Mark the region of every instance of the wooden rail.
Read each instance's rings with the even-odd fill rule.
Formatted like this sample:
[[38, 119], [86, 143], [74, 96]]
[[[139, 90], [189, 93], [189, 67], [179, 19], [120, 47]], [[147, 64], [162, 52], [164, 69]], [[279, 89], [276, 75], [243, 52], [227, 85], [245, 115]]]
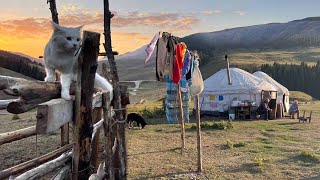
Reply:
[[70, 144], [53, 151], [49, 153], [39, 157], [26, 162], [20, 164], [9, 168], [4, 170], [0, 171], [0, 179], [4, 179], [16, 174], [20, 173], [31, 168], [33, 168], [41, 164], [53, 159], [59, 156], [63, 153], [69, 151], [72, 147], [74, 145]]
[[4, 133], [0, 134], [0, 145], [4, 145], [2, 144], [8, 143], [22, 139], [33, 136], [37, 134], [36, 131], [36, 126], [32, 126], [27, 128], [17, 130], [15, 131]]

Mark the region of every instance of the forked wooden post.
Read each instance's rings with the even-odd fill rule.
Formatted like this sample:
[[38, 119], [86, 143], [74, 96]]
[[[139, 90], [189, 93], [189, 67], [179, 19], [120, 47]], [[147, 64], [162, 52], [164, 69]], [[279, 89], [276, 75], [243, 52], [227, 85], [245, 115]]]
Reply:
[[[69, 144], [69, 123], [67, 123], [62, 126], [61, 127], [61, 146], [63, 146], [67, 144]], [[50, 9], [52, 17], [52, 21], [56, 23], [57, 24], [59, 24], [58, 11], [57, 13], [56, 2], [55, 0], [48, 0], [47, 3], [49, 3], [50, 7]], [[58, 75], [57, 77], [59, 77]]]
[[180, 118], [181, 134], [181, 151], [182, 153], [185, 148], [185, 134], [184, 119], [183, 107], [181, 93], [180, 85], [178, 82], [177, 87], [178, 99], [179, 103], [180, 113]]
[[[117, 71], [116, 62], [115, 64], [114, 54], [112, 50], [111, 35], [111, 19], [114, 15], [110, 12], [109, 7], [109, 2], [108, 0], [104, 0], [104, 29], [105, 41], [104, 46], [109, 63], [109, 65], [111, 72], [112, 85], [114, 89], [113, 100], [113, 106], [115, 110], [116, 108], [115, 115], [115, 120], [118, 122], [122, 122], [123, 118], [122, 114], [120, 110], [122, 109], [121, 102], [120, 94], [119, 79]], [[115, 179], [125, 179], [127, 178], [126, 163], [126, 157], [120, 157], [118, 158], [114, 158], [116, 165], [118, 160], [119, 160], [119, 165], [118, 172], [115, 172]], [[119, 151], [118, 155], [125, 155], [126, 149], [121, 144], [123, 143], [119, 143]], [[126, 130], [122, 129], [118, 129], [117, 132], [123, 132]], [[120, 125], [116, 127], [120, 128], [124, 128], [124, 126]]]
[[196, 111], [197, 127], [197, 154], [198, 158], [197, 165], [197, 170], [199, 173], [202, 172], [203, 167], [202, 166], [202, 151], [201, 138], [201, 134], [200, 117], [200, 108], [199, 99], [199, 95], [200, 94], [196, 95]]
[[97, 67], [97, 59], [99, 51], [99, 45], [100, 35], [99, 33], [84, 31], [83, 36], [83, 47], [80, 55], [78, 73], [78, 78], [76, 91], [75, 114], [74, 133], [73, 135], [75, 144], [74, 149], [72, 178], [73, 180], [82, 179], [88, 179], [90, 175], [90, 142], [92, 134], [92, 100], [94, 89], [94, 83], [95, 75]]

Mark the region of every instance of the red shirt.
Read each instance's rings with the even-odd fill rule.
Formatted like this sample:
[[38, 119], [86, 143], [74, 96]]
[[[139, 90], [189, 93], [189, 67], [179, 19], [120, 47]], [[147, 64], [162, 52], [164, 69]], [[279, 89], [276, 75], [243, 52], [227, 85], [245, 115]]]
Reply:
[[181, 76], [181, 70], [183, 67], [183, 52], [182, 54], [183, 46], [180, 44], [178, 44], [175, 50], [175, 58], [174, 62], [173, 77], [172, 81], [177, 84], [180, 82]]

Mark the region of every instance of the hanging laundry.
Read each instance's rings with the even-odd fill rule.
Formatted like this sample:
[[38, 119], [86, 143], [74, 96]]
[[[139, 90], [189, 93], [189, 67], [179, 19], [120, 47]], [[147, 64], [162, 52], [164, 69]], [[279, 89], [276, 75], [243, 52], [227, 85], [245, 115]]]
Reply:
[[171, 80], [173, 77], [173, 68], [175, 53], [175, 49], [178, 43], [178, 38], [170, 35], [169, 33], [165, 32], [163, 32], [157, 43], [157, 48], [156, 67], [156, 77], [158, 81], [160, 81], [164, 82], [165, 80], [165, 75], [169, 73]]
[[194, 57], [195, 56], [191, 55], [191, 59], [190, 66], [189, 70], [186, 75], [186, 81], [187, 79], [190, 83], [191, 86], [191, 81], [192, 75], [194, 68], [194, 60], [195, 62]]
[[158, 32], [153, 38], [152, 40], [147, 46], [145, 50], [147, 54], [147, 57], [145, 61], [145, 64], [148, 62], [151, 57], [151, 56], [154, 51], [156, 45], [159, 39], [160, 37], [161, 39], [161, 32]]
[[183, 58], [185, 54], [187, 49], [187, 45], [183, 42], [179, 43], [183, 46], [182, 52], [183, 56]]
[[179, 43], [176, 47], [175, 54], [175, 59], [174, 63], [173, 76], [172, 81], [177, 84], [178, 83], [180, 82], [181, 76], [181, 70], [183, 66], [183, 56], [182, 52], [183, 50], [183, 46], [180, 44]]
[[190, 69], [191, 59], [191, 55], [189, 51], [190, 50], [187, 50], [184, 56], [184, 59], [182, 71], [182, 76], [184, 76], [188, 73]]

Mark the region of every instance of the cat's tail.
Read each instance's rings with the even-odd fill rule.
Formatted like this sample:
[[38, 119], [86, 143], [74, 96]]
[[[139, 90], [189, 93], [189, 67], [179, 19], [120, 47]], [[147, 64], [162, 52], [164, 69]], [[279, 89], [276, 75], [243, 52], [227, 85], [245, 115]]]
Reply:
[[111, 84], [104, 78], [98, 74], [96, 72], [95, 78], [95, 82], [94, 87], [100, 89], [104, 92], [110, 92], [110, 100], [114, 99], [113, 98], [113, 88]]

